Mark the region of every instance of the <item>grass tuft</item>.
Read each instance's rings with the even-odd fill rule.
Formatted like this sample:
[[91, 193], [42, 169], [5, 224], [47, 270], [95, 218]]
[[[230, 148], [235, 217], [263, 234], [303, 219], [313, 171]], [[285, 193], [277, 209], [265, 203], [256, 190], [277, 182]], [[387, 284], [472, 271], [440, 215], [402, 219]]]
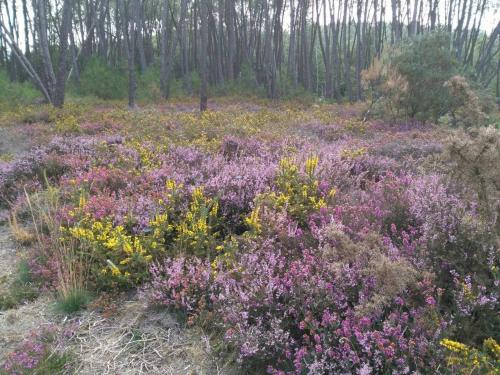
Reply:
[[75, 288], [67, 291], [63, 294], [61, 292], [55, 306], [57, 311], [66, 314], [72, 314], [84, 309], [91, 301], [91, 297], [90, 293], [86, 290], [81, 288]]

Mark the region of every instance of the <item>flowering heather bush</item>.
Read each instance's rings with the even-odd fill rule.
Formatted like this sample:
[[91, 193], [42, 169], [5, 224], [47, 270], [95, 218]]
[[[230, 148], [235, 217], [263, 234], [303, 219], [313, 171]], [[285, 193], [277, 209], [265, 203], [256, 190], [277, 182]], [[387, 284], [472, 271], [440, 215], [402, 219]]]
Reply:
[[437, 297], [430, 281], [424, 278], [419, 280], [410, 265], [401, 260], [391, 260], [381, 252], [376, 241], [372, 243], [355, 244], [336, 228], [320, 242], [339, 241], [343, 244], [336, 249], [322, 243], [319, 249], [290, 253], [291, 249], [281, 249], [278, 242], [255, 243], [253, 250], [242, 255], [236, 268], [217, 268], [213, 271], [209, 264], [195, 260], [188, 263], [183, 258], [152, 267], [151, 301], [193, 313], [202, 308], [222, 316], [221, 327], [225, 333], [225, 339], [237, 348], [240, 360], [255, 366], [269, 366], [268, 372], [290, 371], [294, 373], [329, 372], [382, 371], [389, 368], [397, 369], [401, 372], [439, 365], [433, 358], [435, 348], [432, 340], [439, 335], [440, 323], [435, 308]]
[[[305, 111], [290, 108], [213, 111], [199, 116], [190, 112], [174, 113], [109, 111], [79, 127], [85, 135], [56, 137], [48, 144], [0, 165], [0, 198], [3, 205], [14, 202], [22, 217], [25, 193], [43, 190], [45, 179], [58, 186], [61, 203], [54, 217], [60, 235], [55, 236], [46, 228], [40, 229], [41, 247], [33, 249], [29, 262], [34, 275], [57, 287], [56, 261], [51, 252], [59, 241], [70, 241], [90, 264], [88, 286], [99, 289], [140, 287], [147, 302], [179, 312], [191, 324], [201, 324], [222, 334], [225, 348], [233, 353], [239, 365], [250, 373], [293, 374], [341, 374], [484, 373], [495, 367], [499, 336], [498, 186], [495, 166], [498, 131], [492, 128], [471, 133], [442, 145], [444, 134], [431, 126], [371, 123], [357, 119], [354, 113], [328, 107]], [[68, 112], [56, 118], [81, 115]]]
[[37, 332], [31, 332], [29, 336], [24, 340], [18, 348], [9, 354], [0, 369], [0, 374], [16, 375], [19, 374], [52, 374], [61, 373], [68, 370], [69, 355], [65, 353], [60, 353], [54, 350], [58, 340], [60, 341], [72, 334], [68, 331], [59, 333], [56, 327], [51, 325], [43, 327]]

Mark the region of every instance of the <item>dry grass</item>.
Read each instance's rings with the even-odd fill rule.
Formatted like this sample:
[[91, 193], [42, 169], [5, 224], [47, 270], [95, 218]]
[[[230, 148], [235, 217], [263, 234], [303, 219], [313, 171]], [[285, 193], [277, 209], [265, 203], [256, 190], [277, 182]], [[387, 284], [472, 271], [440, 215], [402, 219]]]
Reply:
[[35, 236], [27, 230], [18, 222], [16, 212], [14, 212], [8, 216], [8, 222], [11, 234], [14, 240], [18, 243], [24, 246], [27, 246], [31, 244], [35, 241]]
[[228, 368], [221, 367], [216, 363], [209, 338], [203, 332], [192, 329], [187, 330], [180, 327], [166, 311], [149, 311], [142, 303], [135, 301], [124, 302], [119, 316], [107, 319], [94, 312], [86, 313], [81, 320], [79, 328], [70, 343], [70, 349], [75, 355], [75, 364], [71, 371], [72, 374], [200, 374], [229, 374]]
[[[57, 267], [57, 289], [60, 299], [65, 300], [73, 295], [77, 291], [84, 291], [86, 288], [86, 283], [89, 271], [88, 260], [84, 253], [79, 250], [79, 244], [75, 241], [61, 241], [62, 234], [58, 220], [54, 217], [60, 208], [60, 193], [57, 188], [50, 186], [47, 180], [47, 190], [30, 195], [25, 192], [28, 206], [30, 210], [34, 225], [37, 243], [41, 252], [45, 252], [47, 257], [56, 261], [54, 263]], [[41, 234], [44, 232], [48, 233], [50, 240], [49, 247]]]

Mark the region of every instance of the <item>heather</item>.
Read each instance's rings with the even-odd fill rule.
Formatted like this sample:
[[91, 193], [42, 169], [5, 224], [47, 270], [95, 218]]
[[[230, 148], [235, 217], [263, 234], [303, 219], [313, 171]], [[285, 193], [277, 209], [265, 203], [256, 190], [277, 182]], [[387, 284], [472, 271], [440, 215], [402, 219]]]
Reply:
[[[6, 209], [14, 239], [22, 244], [25, 272], [22, 284], [31, 294], [33, 288], [59, 303], [51, 314], [70, 317], [72, 335], [54, 329], [49, 338], [34, 336], [5, 359], [2, 372], [10, 373], [41, 373], [48, 365], [69, 368], [79, 361], [72, 345], [82, 339], [78, 329], [89, 313], [115, 320], [126, 295], [149, 308], [140, 316], [175, 316], [176, 322], [187, 330], [209, 332], [213, 358], [236, 372], [282, 374], [324, 374], [497, 373], [499, 357], [498, 280], [498, 194], [499, 132], [494, 127], [451, 130], [428, 124], [364, 119], [364, 106], [320, 104], [310, 109], [295, 102], [264, 104], [258, 100], [242, 103], [228, 97], [214, 104], [213, 110], [197, 114], [189, 101], [163, 106], [150, 105], [130, 113], [113, 104], [100, 109], [89, 104], [73, 104], [61, 110], [52, 110], [44, 127], [28, 123], [13, 114], [6, 115], [11, 126], [33, 127], [39, 143], [0, 164], [0, 205]], [[151, 333], [135, 320], [128, 349], [135, 359], [137, 347]], [[10, 305], [25, 303], [21, 297]]]

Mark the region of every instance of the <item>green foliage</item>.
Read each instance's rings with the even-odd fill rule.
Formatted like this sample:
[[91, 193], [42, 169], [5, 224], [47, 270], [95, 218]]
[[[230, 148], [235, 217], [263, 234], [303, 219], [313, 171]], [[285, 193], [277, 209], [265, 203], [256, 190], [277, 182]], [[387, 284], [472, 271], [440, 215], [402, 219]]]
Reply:
[[16, 278], [10, 284], [6, 292], [0, 294], [0, 310], [5, 310], [13, 308], [24, 302], [34, 300], [38, 295], [38, 291], [34, 284], [29, 267], [26, 261], [21, 261], [18, 267]]
[[14, 107], [20, 105], [25, 105], [31, 103], [40, 96], [39, 92], [28, 82], [11, 82], [7, 74], [4, 70], [0, 70], [0, 108], [9, 108]]
[[292, 80], [288, 74], [284, 73], [285, 74], [278, 74], [279, 90], [282, 98], [288, 100], [296, 100], [300, 101], [303, 105], [311, 105], [315, 99], [315, 95], [311, 92], [309, 92], [300, 84], [295, 85]]
[[451, 96], [449, 113], [446, 117], [450, 119], [451, 125], [455, 127], [458, 126], [466, 127], [477, 126], [483, 126], [487, 124], [489, 120], [487, 114], [483, 111], [483, 107], [478, 96], [470, 86], [464, 77], [457, 75], [445, 82], [445, 86], [448, 90]]
[[47, 356], [39, 363], [37, 367], [32, 373], [38, 375], [51, 375], [62, 374], [67, 373], [68, 365], [72, 359], [72, 355], [69, 353], [52, 353]]
[[449, 35], [442, 33], [431, 33], [415, 39], [404, 45], [400, 53], [393, 58], [392, 64], [408, 83], [408, 89], [401, 101], [409, 117], [420, 119], [424, 121], [429, 120], [435, 121], [449, 110], [451, 100], [449, 90], [443, 85], [456, 73], [458, 64], [451, 54], [449, 47]]
[[249, 96], [265, 97], [266, 94], [264, 85], [259, 85], [257, 81], [254, 76], [252, 68], [249, 64], [243, 64], [240, 71], [238, 76], [235, 80], [226, 82], [222, 85], [217, 86], [212, 89], [213, 95], [218, 96], [228, 95]]
[[80, 95], [91, 95], [103, 99], [123, 99], [127, 93], [127, 76], [118, 69], [111, 67], [97, 57], [93, 57], [88, 60], [80, 77], [81, 81], [79, 91]]
[[162, 96], [160, 88], [160, 71], [156, 66], [152, 66], [146, 71], [142, 74], [138, 76], [137, 96], [140, 100], [151, 101], [155, 102], [161, 100]]
[[91, 296], [87, 290], [80, 288], [73, 288], [65, 293], [64, 295], [61, 294], [57, 300], [55, 306], [57, 311], [66, 314], [71, 314], [79, 311], [85, 308], [91, 300]]

